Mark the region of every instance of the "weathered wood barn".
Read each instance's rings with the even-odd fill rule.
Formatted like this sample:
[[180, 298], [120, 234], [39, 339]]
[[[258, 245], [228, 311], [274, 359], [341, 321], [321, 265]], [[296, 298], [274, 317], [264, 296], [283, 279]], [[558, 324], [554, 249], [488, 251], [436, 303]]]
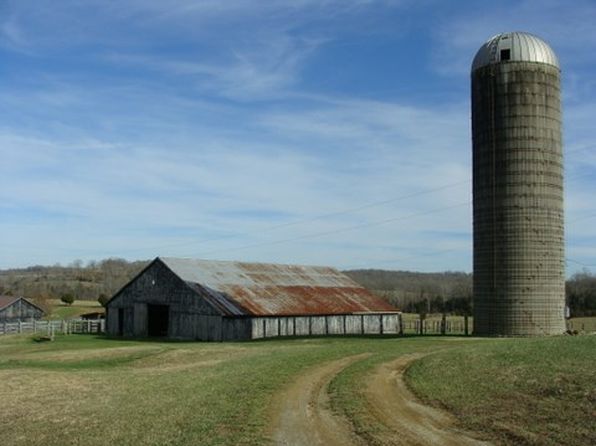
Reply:
[[393, 307], [333, 268], [324, 267], [197, 260], [158, 257], [118, 292], [107, 302], [107, 333], [114, 336], [137, 337], [158, 336], [176, 339], [213, 341], [254, 339], [266, 337], [289, 336], [399, 333], [401, 324], [400, 313]]
[[8, 296], [0, 296], [0, 322], [10, 322], [25, 321], [33, 319], [39, 319], [44, 316], [44, 311], [39, 307], [26, 299], [22, 297]]

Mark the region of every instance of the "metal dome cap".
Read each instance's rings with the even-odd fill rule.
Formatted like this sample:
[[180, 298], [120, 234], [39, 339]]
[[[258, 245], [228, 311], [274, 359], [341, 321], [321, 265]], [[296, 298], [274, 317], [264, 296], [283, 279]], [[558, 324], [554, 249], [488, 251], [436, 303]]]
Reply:
[[552, 49], [545, 41], [534, 35], [523, 32], [510, 32], [496, 35], [484, 43], [475, 55], [472, 65], [472, 72], [487, 65], [507, 61], [534, 62], [548, 64], [560, 68], [559, 62], [555, 53]]

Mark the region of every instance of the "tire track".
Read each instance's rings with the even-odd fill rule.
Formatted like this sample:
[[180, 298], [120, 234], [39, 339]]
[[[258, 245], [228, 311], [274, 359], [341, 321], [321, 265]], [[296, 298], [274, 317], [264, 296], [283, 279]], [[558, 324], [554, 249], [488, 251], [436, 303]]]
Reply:
[[362, 441], [353, 432], [351, 426], [347, 420], [334, 414], [330, 408], [327, 390], [331, 380], [346, 367], [359, 360], [366, 358], [370, 354], [360, 354], [327, 363], [309, 370], [304, 374], [298, 377], [296, 381], [275, 397], [272, 409], [272, 421], [270, 429], [270, 435], [274, 445], [297, 446], [342, 446], [363, 445]]
[[368, 379], [365, 393], [371, 414], [391, 431], [372, 434], [382, 444], [392, 445], [425, 446], [431, 445], [452, 446], [487, 446], [491, 444], [473, 438], [470, 434], [456, 429], [454, 417], [448, 413], [422, 404], [406, 386], [403, 375], [408, 366], [414, 361], [426, 355], [424, 354], [403, 355], [395, 360], [381, 364]]

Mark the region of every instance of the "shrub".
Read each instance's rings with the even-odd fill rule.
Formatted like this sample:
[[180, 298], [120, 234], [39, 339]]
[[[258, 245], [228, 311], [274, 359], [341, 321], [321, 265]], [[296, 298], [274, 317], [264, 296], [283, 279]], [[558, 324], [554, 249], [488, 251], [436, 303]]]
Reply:
[[67, 305], [71, 305], [74, 303], [75, 299], [75, 298], [72, 294], [68, 293], [64, 294], [60, 298], [62, 302]]
[[103, 294], [100, 294], [97, 300], [103, 306], [101, 307], [105, 307], [107, 303], [110, 299], [107, 295], [102, 293]]

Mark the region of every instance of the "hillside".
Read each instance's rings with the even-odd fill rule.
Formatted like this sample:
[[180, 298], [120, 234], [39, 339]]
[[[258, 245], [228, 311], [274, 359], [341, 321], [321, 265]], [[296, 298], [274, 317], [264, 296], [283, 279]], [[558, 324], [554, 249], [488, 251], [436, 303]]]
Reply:
[[143, 268], [147, 265], [149, 261], [137, 261], [131, 262], [121, 259], [110, 258], [97, 262], [93, 261], [85, 265], [78, 261], [68, 266], [55, 265], [51, 266], [35, 266], [19, 269], [0, 270], [0, 294], [21, 295], [34, 300], [44, 306], [44, 302], [50, 299], [58, 299], [65, 294], [72, 294], [77, 300], [91, 300], [95, 301], [102, 295], [111, 296]]

